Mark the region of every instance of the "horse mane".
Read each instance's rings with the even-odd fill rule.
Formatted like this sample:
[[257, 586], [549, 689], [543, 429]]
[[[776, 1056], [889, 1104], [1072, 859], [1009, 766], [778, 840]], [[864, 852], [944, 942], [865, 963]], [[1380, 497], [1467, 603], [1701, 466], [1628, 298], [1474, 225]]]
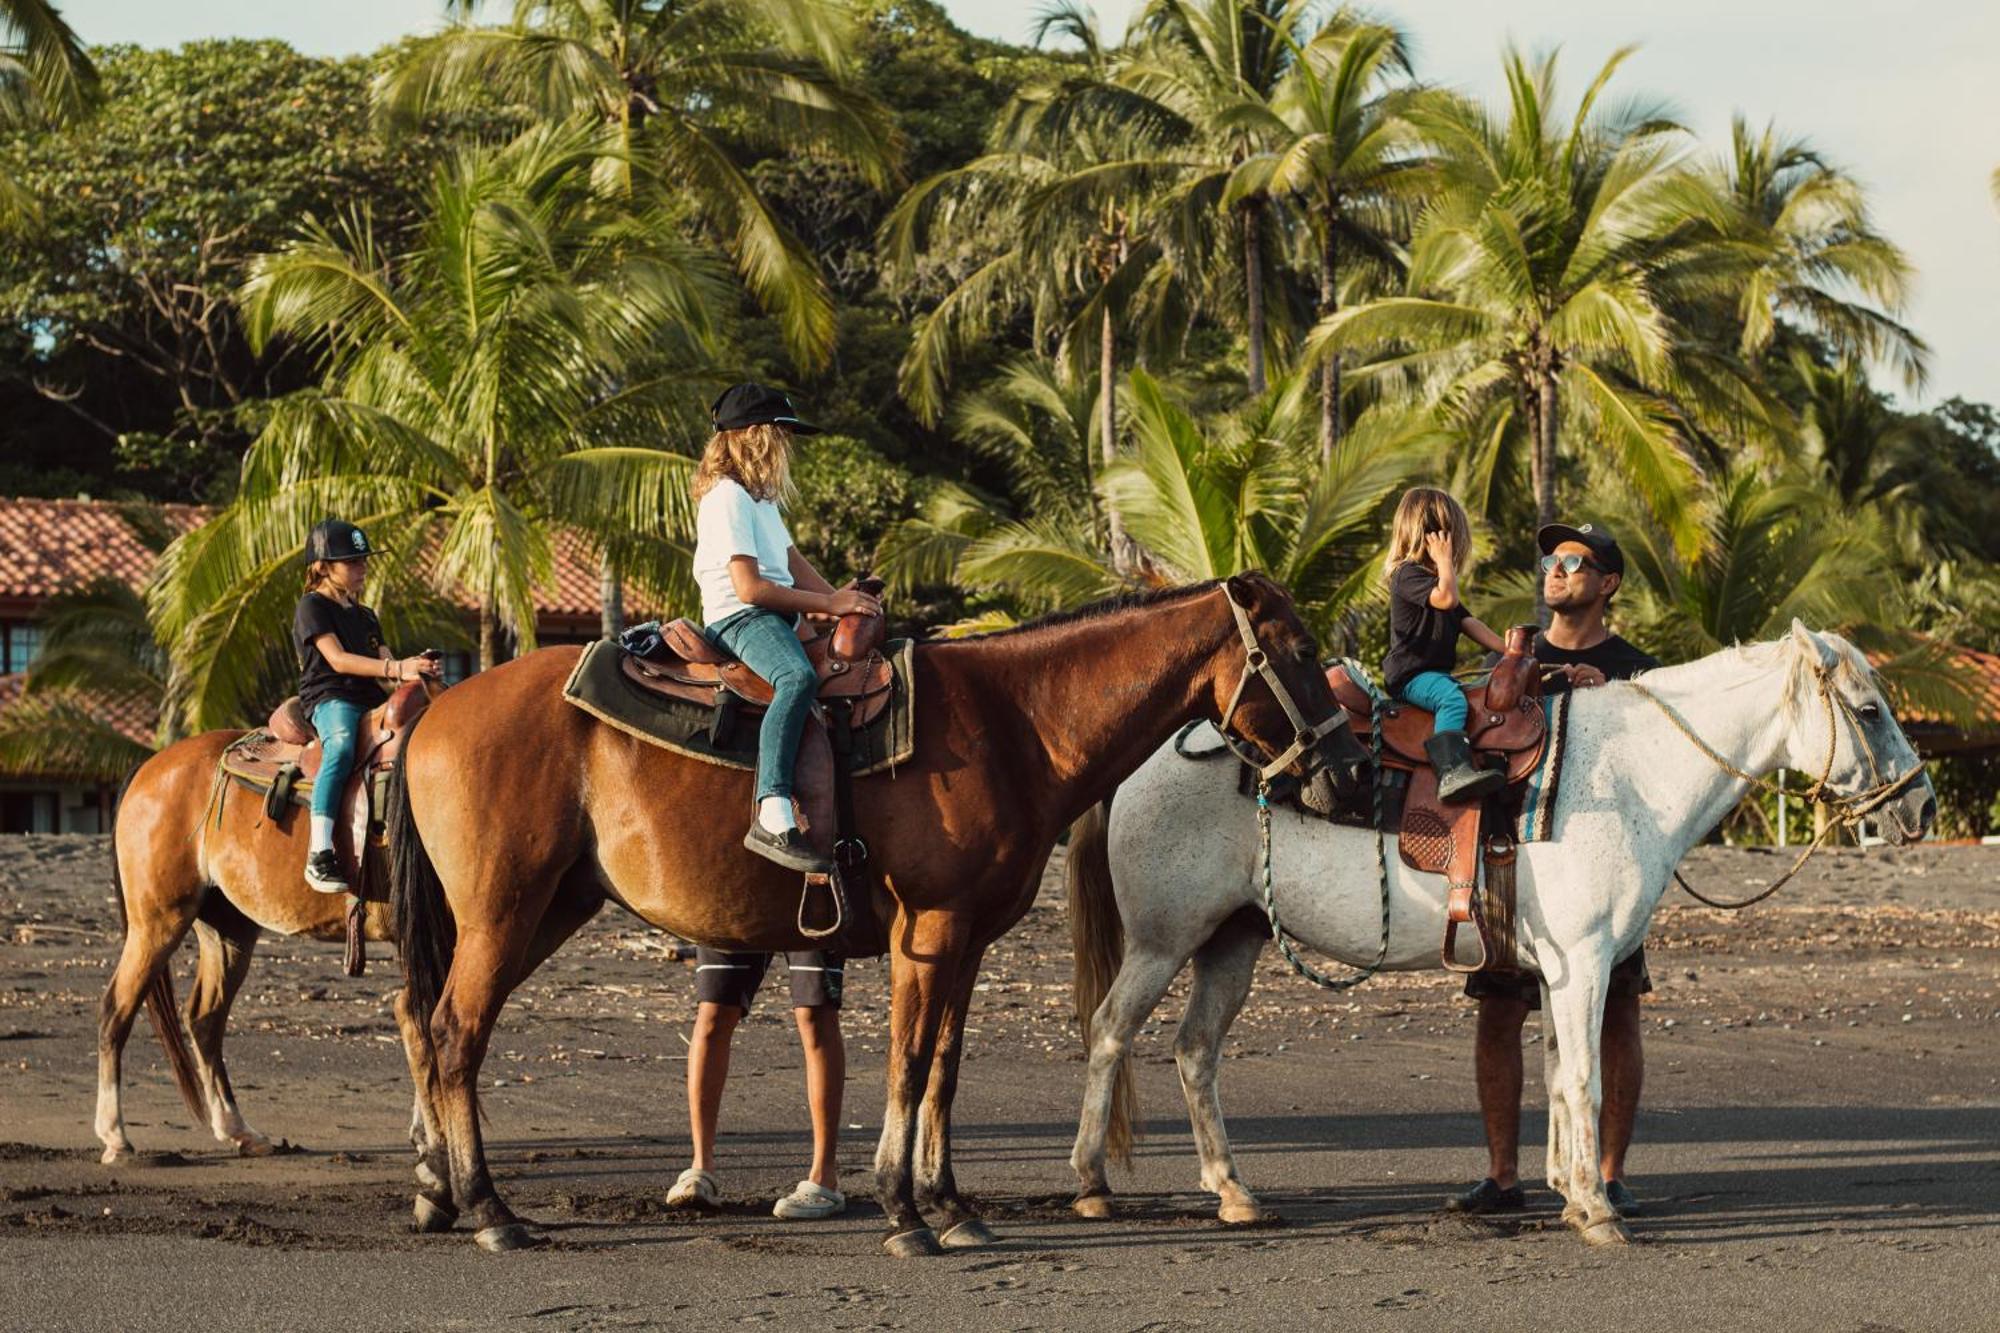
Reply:
[[1221, 580], [1210, 580], [1200, 583], [1165, 587], [1118, 594], [1075, 608], [1057, 611], [1007, 628], [933, 642], [950, 643], [974, 643], [1005, 639], [1088, 620], [1093, 620], [1128, 610], [1140, 609], [1187, 600], [1210, 592], [1220, 585]]
[[[1782, 665], [1785, 673], [1782, 706], [1787, 720], [1796, 720], [1805, 704], [1815, 699], [1814, 675], [1820, 663], [1788, 633], [1778, 639], [1735, 645], [1687, 662], [1642, 673], [1641, 678], [1652, 684], [1670, 688], [1695, 683], [1681, 678], [1694, 675], [1697, 669], [1720, 660], [1764, 671]], [[1877, 687], [1874, 671], [1860, 651], [1844, 637], [1836, 633], [1815, 631], [1816, 637], [1833, 651], [1837, 661], [1833, 671], [1834, 679], [1868, 691]]]

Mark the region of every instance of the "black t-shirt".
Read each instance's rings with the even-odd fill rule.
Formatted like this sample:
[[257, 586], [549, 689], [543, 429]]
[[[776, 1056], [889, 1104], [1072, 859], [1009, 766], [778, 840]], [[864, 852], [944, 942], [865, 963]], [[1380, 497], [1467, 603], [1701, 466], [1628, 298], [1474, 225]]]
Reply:
[[[1588, 648], [1576, 650], [1558, 648], [1549, 643], [1544, 632], [1538, 632], [1533, 639], [1532, 654], [1542, 668], [1563, 665], [1586, 665], [1596, 668], [1609, 680], [1623, 680], [1661, 665], [1659, 661], [1615, 634]], [[1549, 694], [1564, 692], [1571, 688], [1566, 676], [1555, 674], [1544, 677], [1543, 692]], [[1498, 663], [1499, 655], [1490, 654], [1486, 663], [1489, 667]]]
[[1450, 672], [1456, 664], [1457, 642], [1461, 625], [1468, 613], [1462, 602], [1447, 611], [1431, 607], [1428, 598], [1438, 582], [1437, 574], [1419, 562], [1406, 562], [1395, 569], [1390, 578], [1390, 648], [1383, 669], [1385, 687], [1393, 692], [1412, 677], [1426, 671]]
[[385, 698], [378, 682], [369, 678], [338, 673], [326, 662], [315, 642], [320, 635], [333, 633], [344, 651], [372, 658], [379, 656], [383, 641], [379, 621], [373, 611], [357, 603], [349, 607], [318, 593], [308, 592], [301, 598], [295, 611], [293, 633], [302, 668], [299, 690], [301, 704], [308, 716], [320, 702], [337, 697], [371, 708]]

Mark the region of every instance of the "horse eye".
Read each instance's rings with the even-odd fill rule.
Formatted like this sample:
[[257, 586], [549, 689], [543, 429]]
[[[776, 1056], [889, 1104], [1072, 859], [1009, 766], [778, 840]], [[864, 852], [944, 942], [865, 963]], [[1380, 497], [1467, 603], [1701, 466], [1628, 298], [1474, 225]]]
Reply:
[[1859, 717], [1864, 721], [1871, 722], [1879, 721], [1882, 715], [1880, 705], [1872, 701], [1863, 704], [1856, 710]]

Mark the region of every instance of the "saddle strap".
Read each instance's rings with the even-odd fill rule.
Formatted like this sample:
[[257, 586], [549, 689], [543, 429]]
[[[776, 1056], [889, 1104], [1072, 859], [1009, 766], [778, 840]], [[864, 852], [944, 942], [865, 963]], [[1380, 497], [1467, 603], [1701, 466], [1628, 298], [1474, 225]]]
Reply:
[[344, 961], [345, 974], [350, 977], [359, 977], [364, 974], [366, 962], [365, 945], [365, 909], [360, 893], [352, 895], [346, 916], [346, 937]]
[[1503, 830], [1492, 832], [1484, 841], [1485, 891], [1483, 897], [1485, 919], [1489, 927], [1493, 951], [1488, 965], [1495, 970], [1518, 971], [1516, 872], [1517, 848], [1513, 838]]
[[[1487, 919], [1478, 895], [1479, 837], [1483, 814], [1479, 807], [1459, 807], [1450, 817], [1451, 832], [1447, 868], [1448, 895], [1446, 928], [1441, 950], [1441, 964], [1448, 970], [1463, 973], [1481, 971], [1492, 965], [1495, 950]], [[1457, 952], [1457, 932], [1460, 925], [1469, 923], [1473, 927], [1478, 948], [1477, 958], [1469, 963], [1460, 962]]]
[[[868, 858], [868, 848], [856, 833], [852, 769], [854, 701], [849, 698], [836, 698], [823, 701], [823, 714], [833, 756], [834, 816], [832, 855], [834, 866], [830, 875], [805, 875], [797, 921], [799, 933], [813, 940], [831, 939], [841, 934], [847, 925], [850, 911], [848, 889], [851, 875], [858, 882]], [[806, 910], [815, 890], [826, 890], [831, 896], [832, 922], [824, 927], [809, 926]]]

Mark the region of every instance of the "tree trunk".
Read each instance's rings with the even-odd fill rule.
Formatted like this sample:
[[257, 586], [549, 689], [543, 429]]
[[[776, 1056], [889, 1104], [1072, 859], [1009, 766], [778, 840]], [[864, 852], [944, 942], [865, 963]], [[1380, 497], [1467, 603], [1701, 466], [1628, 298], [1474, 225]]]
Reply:
[[[1328, 358], [1321, 371], [1320, 453], [1323, 468], [1330, 464], [1332, 453], [1343, 433], [1341, 414], [1341, 355], [1336, 349]], [[1338, 280], [1337, 210], [1329, 203], [1322, 249], [1318, 317], [1322, 322], [1338, 312]]]
[[622, 585], [607, 555], [602, 559], [600, 569], [601, 620], [601, 637], [607, 639], [616, 638], [625, 628], [625, 619], [622, 596]]
[[[1555, 474], [1557, 439], [1558, 387], [1553, 368], [1545, 368], [1537, 372], [1533, 393], [1531, 420], [1532, 436], [1530, 453], [1532, 481], [1535, 498], [1537, 528], [1555, 522], [1557, 517]], [[1543, 580], [1536, 579], [1536, 614], [1538, 623], [1546, 627], [1550, 620]]]
[[1244, 257], [1247, 300], [1248, 390], [1253, 397], [1262, 395], [1267, 389], [1264, 359], [1265, 345], [1265, 315], [1259, 227], [1261, 202], [1253, 198], [1242, 205], [1242, 219], [1244, 231]]
[[479, 617], [478, 669], [483, 672], [492, 669], [497, 663], [497, 615], [490, 593], [481, 602]]
[[[1102, 314], [1100, 349], [1099, 419], [1101, 463], [1107, 470], [1117, 457], [1117, 436], [1115, 402], [1115, 332], [1112, 312], [1108, 300]], [[1123, 576], [1133, 574], [1137, 564], [1134, 544], [1126, 533], [1116, 507], [1106, 502], [1109, 546], [1114, 570]]]

